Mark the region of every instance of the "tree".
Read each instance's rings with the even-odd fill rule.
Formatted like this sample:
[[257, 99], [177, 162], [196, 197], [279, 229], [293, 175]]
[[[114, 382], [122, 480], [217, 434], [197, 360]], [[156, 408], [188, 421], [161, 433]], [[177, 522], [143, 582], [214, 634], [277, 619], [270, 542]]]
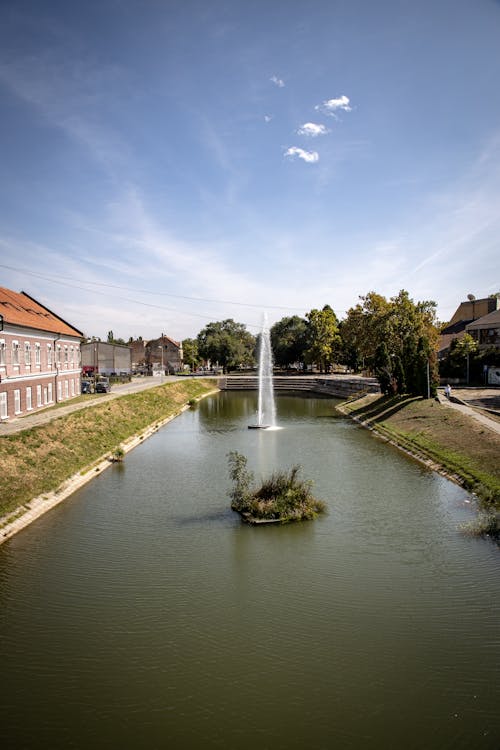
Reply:
[[201, 362], [198, 349], [198, 341], [194, 339], [189, 338], [182, 341], [183, 357], [184, 363], [188, 365], [192, 371], [196, 369]]
[[325, 305], [322, 310], [312, 309], [306, 316], [308, 323], [307, 331], [308, 335], [308, 348], [305, 354], [308, 361], [317, 365], [321, 371], [327, 371], [334, 360], [335, 353], [339, 350], [340, 340], [337, 318], [333, 310], [329, 305]]
[[304, 357], [304, 353], [307, 347], [307, 321], [299, 316], [292, 316], [283, 318], [272, 326], [270, 332], [274, 361], [279, 367], [287, 368], [294, 363], [303, 361]]
[[254, 355], [255, 339], [246, 329], [244, 325], [236, 322], [232, 319], [228, 319], [221, 322], [211, 322], [197, 335], [198, 351], [200, 356], [222, 366], [225, 372], [230, 369], [254, 364]]
[[112, 330], [109, 330], [107, 336], [107, 343], [124, 345], [125, 341], [121, 338], [116, 339]]
[[381, 342], [385, 340], [390, 304], [383, 296], [371, 291], [365, 296], [360, 296], [361, 303], [349, 309], [347, 316], [341, 323], [339, 327], [341, 338], [341, 346], [343, 361], [355, 369], [361, 368], [374, 369], [377, 350]]
[[399, 393], [406, 392], [427, 397], [428, 392], [433, 393], [438, 383], [437, 360], [436, 356], [438, 333], [436, 322], [436, 303], [432, 301], [413, 302], [407, 291], [401, 290], [398, 295], [388, 301], [382, 296], [372, 292], [360, 298], [362, 303], [351, 309], [341, 327], [344, 357], [360, 360], [376, 374], [384, 393]]

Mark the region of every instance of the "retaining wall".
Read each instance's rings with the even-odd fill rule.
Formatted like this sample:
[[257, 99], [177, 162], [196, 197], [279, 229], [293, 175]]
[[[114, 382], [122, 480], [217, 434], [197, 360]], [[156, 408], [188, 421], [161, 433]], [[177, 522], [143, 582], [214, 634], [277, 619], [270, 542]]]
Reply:
[[[380, 388], [378, 382], [375, 378], [369, 378], [358, 376], [316, 376], [273, 376], [273, 386], [275, 391], [301, 391], [342, 398], [347, 398], [352, 395], [364, 393], [380, 393]], [[229, 375], [218, 378], [218, 387], [222, 390], [258, 390], [258, 376], [247, 376]]]

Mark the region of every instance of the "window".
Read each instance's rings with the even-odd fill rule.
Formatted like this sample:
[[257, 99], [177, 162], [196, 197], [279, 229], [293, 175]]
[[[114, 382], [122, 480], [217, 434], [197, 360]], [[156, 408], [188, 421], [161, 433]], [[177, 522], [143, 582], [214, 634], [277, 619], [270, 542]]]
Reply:
[[0, 340], [0, 366], [5, 366], [6, 364], [6, 349], [5, 340], [1, 339], [3, 340]]
[[17, 390], [14, 390], [14, 410], [15, 414], [19, 414], [21, 411], [21, 392], [19, 389], [15, 389]]
[[70, 348], [70, 364], [72, 368], [74, 365], [74, 348], [72, 345]]
[[48, 398], [48, 390], [46, 386], [43, 389], [44, 404], [46, 405], [49, 403]]
[[40, 343], [36, 342], [38, 343], [35, 343], [35, 365], [40, 368], [41, 362], [41, 350]]
[[41, 407], [42, 405], [42, 387], [41, 385], [37, 385], [36, 387], [37, 399], [37, 407]]
[[64, 363], [67, 368], [68, 362], [68, 347], [66, 344], [64, 347]]
[[57, 386], [57, 397], [58, 401], [61, 401], [62, 399], [62, 385], [61, 381], [58, 381]]
[[0, 419], [7, 419], [8, 415], [7, 400], [7, 394], [6, 392], [2, 392], [1, 394], [0, 392]]
[[24, 346], [25, 350], [25, 366], [30, 368], [31, 364], [31, 346], [30, 342], [25, 342]]
[[15, 366], [19, 366], [19, 345], [18, 341], [13, 341], [12, 344], [12, 364]]
[[51, 403], [52, 403], [53, 399], [53, 396], [52, 383], [49, 383], [48, 386], [48, 402]]
[[61, 346], [59, 343], [56, 348], [56, 366], [59, 366], [61, 363]]
[[65, 382], [65, 398], [69, 398], [69, 383], [67, 379]]
[[52, 346], [51, 344], [47, 344], [47, 366], [50, 370], [52, 367]]
[[75, 396], [75, 382], [73, 378], [71, 381], [71, 395], [72, 397]]
[[26, 409], [31, 411], [32, 407], [32, 388], [27, 386], [26, 391]]

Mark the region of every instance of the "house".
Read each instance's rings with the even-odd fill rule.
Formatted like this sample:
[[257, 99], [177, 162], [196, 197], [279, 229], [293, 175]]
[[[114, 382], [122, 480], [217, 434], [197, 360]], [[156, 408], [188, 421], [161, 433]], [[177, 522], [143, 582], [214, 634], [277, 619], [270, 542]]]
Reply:
[[84, 334], [25, 292], [15, 292], [0, 286], [0, 421], [32, 412], [54, 403], [70, 399], [80, 394], [81, 382], [80, 345]]
[[183, 369], [183, 356], [182, 343], [174, 340], [163, 334], [159, 338], [148, 341], [144, 349], [144, 357], [146, 372], [149, 374], [159, 374], [163, 372], [173, 374]]
[[476, 341], [479, 345], [479, 349], [485, 349], [493, 347], [500, 348], [500, 309], [498, 309], [466, 325], [466, 332], [470, 334]]
[[460, 339], [464, 336], [469, 325], [482, 318], [498, 310], [500, 306], [500, 299], [494, 295], [486, 298], [476, 299], [473, 295], [469, 295], [468, 300], [461, 302], [451, 319], [446, 327], [441, 330], [438, 348], [438, 358], [441, 359], [445, 357], [449, 350], [451, 343], [454, 339]]
[[132, 340], [129, 344], [132, 354], [132, 362], [131, 364], [133, 373], [147, 374], [146, 351], [147, 342], [140, 337], [136, 340]]
[[129, 375], [132, 371], [132, 348], [126, 345], [97, 341], [92, 341], [81, 345], [82, 361], [82, 369], [85, 374], [98, 374], [107, 376], [117, 374], [124, 374]]

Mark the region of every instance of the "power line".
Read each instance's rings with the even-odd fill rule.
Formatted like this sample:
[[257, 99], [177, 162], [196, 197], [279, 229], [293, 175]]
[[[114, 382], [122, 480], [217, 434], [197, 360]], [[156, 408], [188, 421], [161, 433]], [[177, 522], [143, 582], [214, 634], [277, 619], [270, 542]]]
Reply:
[[[128, 291], [158, 296], [163, 296], [190, 301], [232, 305], [245, 307], [262, 309], [263, 306], [259, 304], [208, 298], [184, 296], [162, 291], [160, 292], [142, 289], [137, 289], [129, 287], [101, 282], [85, 281], [84, 283], [88, 285]], [[68, 286], [67, 276], [50, 276], [27, 270], [3, 264], [0, 264], [0, 268], [3, 268], [39, 278], [55, 283], [63, 283]], [[302, 308], [273, 305], [265, 305], [266, 309], [298, 311]], [[58, 282], [57, 278], [65, 280], [63, 282]], [[94, 291], [85, 288], [84, 291]], [[81, 289], [83, 287], [73, 287]], [[146, 304], [139, 302], [137, 304]]]

